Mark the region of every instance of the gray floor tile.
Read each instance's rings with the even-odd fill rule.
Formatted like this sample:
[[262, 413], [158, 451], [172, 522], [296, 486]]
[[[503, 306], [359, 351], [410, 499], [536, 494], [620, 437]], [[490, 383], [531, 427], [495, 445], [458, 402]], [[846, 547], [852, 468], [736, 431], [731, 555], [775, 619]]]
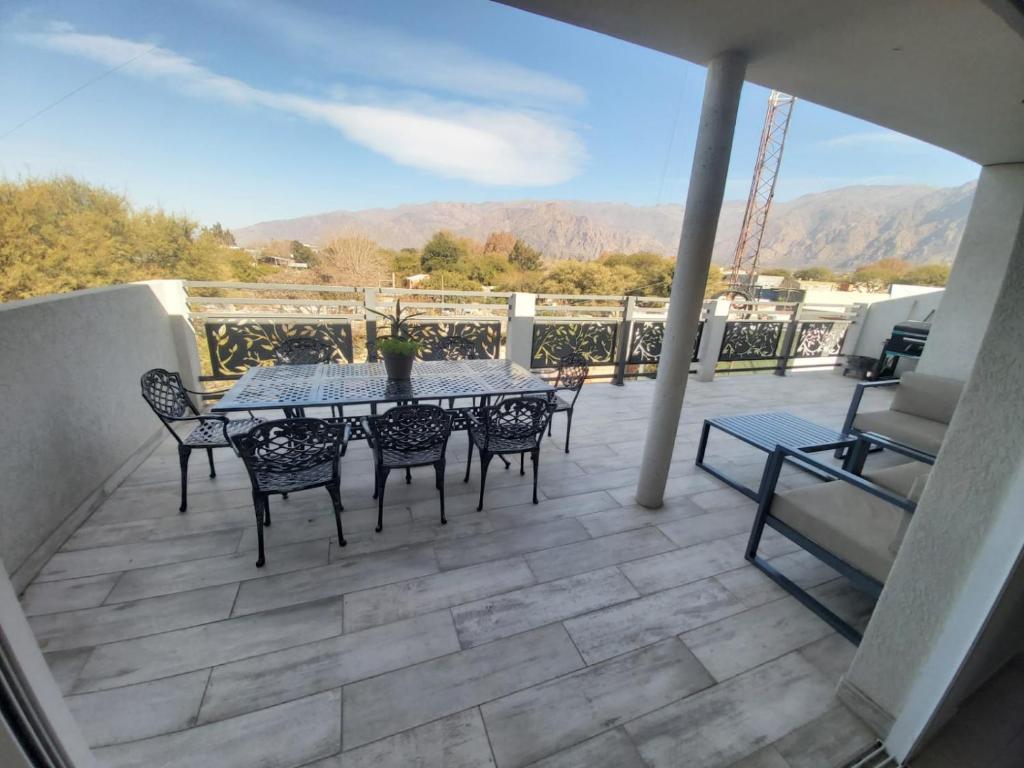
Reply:
[[565, 625], [585, 660], [590, 664], [636, 649], [731, 615], [743, 609], [742, 605], [712, 578], [636, 599], [565, 621]]
[[447, 570], [522, 554], [529, 552], [590, 538], [584, 528], [574, 519], [564, 519], [541, 524], [524, 526], [438, 544], [436, 548], [438, 559], [442, 568]]
[[617, 568], [611, 567], [506, 593], [459, 606], [452, 610], [461, 643], [465, 647], [474, 646], [583, 613], [637, 597], [637, 593]]
[[29, 586], [21, 596], [21, 608], [27, 616], [84, 609], [100, 605], [110, 593], [121, 573], [113, 573], [75, 579], [47, 582], [38, 582]]
[[778, 752], [772, 747], [766, 747], [732, 764], [729, 768], [791, 768]]
[[194, 725], [209, 675], [209, 669], [140, 684], [110, 690], [66, 697], [67, 703], [88, 744], [95, 747], [143, 739], [188, 728]]
[[245, 712], [330, 689], [460, 650], [449, 611], [442, 611], [386, 625], [297, 646], [216, 667], [213, 671], [199, 717], [201, 723], [228, 718]]
[[256, 568], [254, 554], [250, 551], [129, 571], [123, 575], [107, 599], [106, 603], [116, 603], [242, 581], [267, 578], [273, 575], [328, 564], [329, 543], [325, 541], [314, 541], [268, 549], [266, 565], [262, 568]]
[[852, 663], [857, 647], [837, 633], [833, 633], [802, 648], [798, 653], [818, 669], [821, 674], [828, 680], [837, 685]]
[[876, 736], [867, 726], [842, 705], [838, 706], [811, 722], [794, 730], [773, 745], [791, 768], [819, 768], [823, 766], [841, 766], [877, 741]]
[[750, 531], [754, 518], [753, 512], [746, 509], [726, 509], [707, 513], [703, 515], [663, 524], [659, 528], [681, 548]]
[[134, 519], [118, 522], [102, 523], [94, 516], [74, 533], [62, 547], [63, 551], [87, 549], [140, 542], [157, 541], [188, 535], [233, 529], [244, 530], [256, 526], [250, 497], [248, 506], [219, 509], [213, 511], [199, 512], [191, 510], [186, 514], [165, 514], [161, 517]]
[[656, 528], [647, 527], [543, 550], [525, 555], [527, 562], [539, 581], [548, 581], [664, 552], [676, 546]]
[[[665, 485], [664, 496], [667, 499], [684, 496], [718, 487], [718, 482], [704, 472], [696, 473], [691, 462], [677, 462], [674, 463], [675, 470], [670, 470], [670, 475]], [[622, 487], [612, 489], [608, 492], [623, 505], [635, 503], [636, 486], [635, 481]]]
[[[653, 712], [627, 724], [626, 730], [651, 768], [677, 767], [680, 755], [686, 755], [688, 768], [724, 768], [823, 714], [833, 706], [832, 686], [811, 665], [796, 654], [790, 654], [707, 690]], [[785, 707], [776, 706], [784, 700]]]
[[[178, 518], [180, 501], [180, 486], [176, 481], [163, 484], [144, 486], [123, 486], [117, 489], [90, 518], [90, 523], [113, 523], [143, 519]], [[212, 480], [198, 483], [190, 482], [187, 514], [198, 512], [215, 512], [226, 509], [245, 508], [252, 510], [251, 488], [220, 489], [212, 486]]]
[[[329, 497], [324, 493], [326, 508], [312, 512], [295, 513], [290, 511], [277, 514], [278, 510], [272, 510], [272, 526], [264, 530], [265, 545], [270, 551], [283, 545], [325, 539], [337, 539], [336, 525]], [[371, 537], [377, 522], [377, 510], [375, 506], [371, 508], [355, 509], [346, 508], [342, 514], [343, 531], [347, 539]], [[412, 523], [407, 507], [385, 508], [385, 531], [396, 525], [400, 529]], [[239, 547], [240, 550], [254, 550], [258, 545], [258, 532], [254, 523], [245, 527]]]
[[74, 692], [88, 692], [148, 681], [221, 664], [340, 634], [342, 629], [340, 600], [321, 601], [262, 613], [115, 643], [96, 648], [78, 677]]
[[347, 750], [463, 710], [565, 674], [584, 665], [564, 628], [559, 625], [552, 625], [346, 686], [344, 690], [344, 718], [343, 739]]
[[563, 750], [532, 764], [530, 768], [608, 768], [647, 768], [641, 756], [623, 729], [616, 728]]
[[512, 528], [549, 522], [562, 518], [581, 516], [591, 512], [618, 509], [619, 505], [606, 491], [595, 491], [566, 498], [546, 499], [535, 505], [530, 503], [486, 511], [486, 515], [492, 522], [496, 530]]
[[485, 728], [478, 710], [473, 708], [337, 755], [309, 766], [308, 768], [381, 768], [387, 766], [414, 766], [418, 768], [489, 768], [494, 766]]
[[523, 766], [711, 685], [714, 681], [679, 641], [673, 638], [633, 653], [593, 666], [572, 674], [486, 704], [481, 708], [498, 765], [503, 768]]
[[762, 571], [751, 565], [744, 566], [716, 575], [716, 579], [749, 608], [753, 608], [783, 598], [789, 593], [765, 575]]
[[296, 571], [245, 582], [241, 586], [233, 614], [240, 615], [341, 595], [349, 592], [401, 581], [437, 572], [438, 568], [433, 549], [429, 545], [398, 549], [338, 560], [325, 566]]
[[42, 651], [54, 651], [93, 646], [212, 622], [229, 617], [237, 592], [237, 585], [231, 584], [150, 599], [67, 612], [31, 617], [29, 621]]
[[667, 501], [663, 507], [653, 510], [642, 507], [634, 503], [619, 507], [606, 509], [588, 514], [580, 514], [579, 521], [594, 538], [650, 525], [655, 525], [706, 513], [684, 497]]
[[230, 530], [197, 535], [180, 537], [157, 542], [147, 542], [119, 545], [94, 549], [56, 553], [43, 568], [37, 578], [37, 582], [77, 578], [188, 560], [227, 554], [235, 551], [241, 535], [239, 531]]
[[43, 654], [50, 670], [62, 693], [67, 694], [73, 689], [78, 676], [88, 660], [92, 652], [92, 648], [86, 648], [67, 651], [61, 651]]
[[[99, 761], [109, 768], [194, 768], [199, 765], [221, 768], [293, 768], [334, 753], [340, 749], [341, 702], [339, 692], [332, 691], [227, 720], [140, 741], [98, 749], [95, 753]], [[201, 762], [197, 763], [196, 755], [201, 756]]]
[[832, 634], [832, 628], [793, 597], [783, 598], [692, 630], [682, 635], [682, 639], [718, 681], [724, 680]]
[[344, 621], [346, 633], [407, 618], [424, 613], [458, 605], [530, 585], [535, 582], [534, 576], [521, 556], [439, 573], [403, 582], [350, 593], [344, 596]]
[[446, 525], [442, 525], [436, 519], [411, 525], [389, 526], [385, 523], [384, 529], [379, 534], [371, 530], [350, 535], [346, 532], [347, 545], [339, 548], [332, 539], [331, 560], [385, 551], [397, 548], [435, 542], [439, 544], [444, 542], [491, 533], [494, 529], [490, 521], [481, 513], [473, 513], [450, 518]]
[[642, 593], [647, 594], [703, 579], [743, 566], [744, 562], [742, 556], [737, 554], [735, 547], [724, 541], [716, 541], [690, 547], [623, 564], [621, 570], [635, 587]]

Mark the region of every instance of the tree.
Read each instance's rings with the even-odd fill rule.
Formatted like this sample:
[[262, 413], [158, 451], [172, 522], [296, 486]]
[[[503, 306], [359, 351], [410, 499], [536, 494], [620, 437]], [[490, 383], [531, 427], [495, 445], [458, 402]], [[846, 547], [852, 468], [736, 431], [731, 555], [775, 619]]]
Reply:
[[798, 279], [813, 281], [828, 282], [832, 282], [836, 280], [836, 275], [830, 268], [822, 266], [813, 266], [798, 270], [792, 275]]
[[789, 269], [780, 267], [769, 267], [765, 268], [758, 269], [759, 274], [766, 276], [775, 276], [788, 277], [793, 276]]
[[213, 226], [204, 228], [203, 232], [209, 234], [218, 244], [226, 246], [236, 246], [236, 242], [232, 232], [221, 225], [220, 222], [216, 222]]
[[358, 286], [377, 286], [382, 282], [388, 272], [389, 260], [388, 254], [374, 241], [363, 235], [354, 234], [336, 237], [327, 242], [320, 251], [317, 270], [328, 281], [338, 284]]
[[543, 262], [541, 253], [521, 240], [517, 239], [508, 255], [508, 262], [513, 265], [525, 271], [536, 271], [542, 269]]
[[419, 273], [422, 269], [420, 252], [416, 249], [408, 248], [403, 248], [400, 252], [391, 254], [391, 259], [390, 270], [395, 273], [398, 277], [403, 278]]
[[317, 253], [312, 248], [301, 242], [293, 239], [290, 244], [290, 255], [293, 260], [304, 263], [312, 267], [317, 265], [318, 261]]
[[916, 285], [939, 286], [945, 286], [948, 281], [951, 266], [943, 264], [925, 264], [914, 268], [902, 276], [901, 280], [906, 283]]
[[705, 298], [711, 298], [723, 294], [728, 290], [729, 286], [722, 268], [716, 265], [710, 265], [704, 293]]
[[903, 275], [910, 271], [910, 264], [898, 258], [885, 258], [857, 269], [852, 276], [853, 281], [867, 286], [871, 290], [884, 290], [894, 283], [899, 282]]
[[481, 284], [461, 272], [446, 270], [438, 270], [431, 273], [427, 281], [427, 286], [432, 290], [438, 290], [442, 288], [446, 290], [466, 290], [477, 291], [481, 289]]
[[434, 234], [424, 247], [421, 256], [421, 264], [424, 271], [429, 272], [451, 269], [467, 254], [463, 244], [449, 231], [441, 230]]
[[506, 257], [510, 254], [517, 241], [515, 235], [510, 232], [490, 232], [483, 249], [483, 254], [497, 254]]

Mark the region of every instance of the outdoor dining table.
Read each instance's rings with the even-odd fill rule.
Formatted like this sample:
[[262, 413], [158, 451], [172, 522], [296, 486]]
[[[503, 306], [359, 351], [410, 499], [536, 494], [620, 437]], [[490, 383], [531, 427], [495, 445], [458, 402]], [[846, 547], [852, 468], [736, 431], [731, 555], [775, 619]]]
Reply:
[[[553, 386], [517, 363], [507, 360], [460, 360], [456, 361], [416, 361], [409, 381], [393, 381], [388, 379], [382, 362], [346, 364], [325, 363], [321, 364], [262, 366], [250, 368], [211, 409], [214, 413], [328, 407], [337, 407], [341, 413], [346, 406], [368, 405], [374, 410], [381, 404], [402, 404], [421, 401], [445, 401], [458, 398], [477, 398], [485, 404], [492, 398], [502, 396], [545, 395], [556, 392]], [[341, 417], [352, 426], [352, 438], [365, 438], [358, 416]], [[465, 428], [465, 420], [456, 409], [455, 429]]]

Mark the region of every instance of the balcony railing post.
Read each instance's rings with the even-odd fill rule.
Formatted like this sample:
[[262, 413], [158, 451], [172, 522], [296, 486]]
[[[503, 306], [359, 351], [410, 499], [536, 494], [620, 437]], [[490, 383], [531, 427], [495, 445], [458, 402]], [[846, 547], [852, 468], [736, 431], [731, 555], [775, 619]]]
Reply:
[[697, 381], [709, 382], [714, 380], [722, 343], [731, 308], [731, 302], [727, 299], [718, 299], [705, 302], [705, 321], [697, 366]]
[[377, 339], [376, 316], [364, 310], [368, 308], [375, 309], [378, 307], [378, 288], [365, 288], [363, 294], [363, 301], [366, 331], [367, 349], [367, 361], [372, 362], [378, 359], [376, 344]]
[[791, 318], [784, 332], [783, 336], [782, 345], [774, 374], [780, 376], [785, 376], [786, 374], [788, 363], [793, 352], [793, 347], [800, 320], [799, 321], [802, 304], [798, 303], [793, 310]]
[[620, 324], [616, 355], [616, 368], [611, 383], [618, 386], [623, 386], [630, 352], [630, 342], [632, 335], [633, 321], [636, 308], [636, 296], [626, 296], [623, 305], [623, 316]]
[[509, 297], [506, 348], [506, 358], [512, 360], [527, 369], [531, 368], [532, 354], [533, 332], [536, 308], [536, 294], [516, 292]]

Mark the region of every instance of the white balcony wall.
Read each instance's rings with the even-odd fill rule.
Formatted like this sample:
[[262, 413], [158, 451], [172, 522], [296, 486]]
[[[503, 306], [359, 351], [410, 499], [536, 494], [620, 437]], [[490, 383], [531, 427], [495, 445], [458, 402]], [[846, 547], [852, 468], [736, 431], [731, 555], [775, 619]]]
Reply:
[[10, 573], [16, 589], [23, 588], [49, 556], [134, 465], [163, 428], [139, 395], [139, 377], [152, 367], [179, 368], [171, 320], [158, 294], [160, 286], [133, 284], [0, 304], [0, 402], [4, 403], [0, 463], [3, 502], [0, 506], [0, 558]]

